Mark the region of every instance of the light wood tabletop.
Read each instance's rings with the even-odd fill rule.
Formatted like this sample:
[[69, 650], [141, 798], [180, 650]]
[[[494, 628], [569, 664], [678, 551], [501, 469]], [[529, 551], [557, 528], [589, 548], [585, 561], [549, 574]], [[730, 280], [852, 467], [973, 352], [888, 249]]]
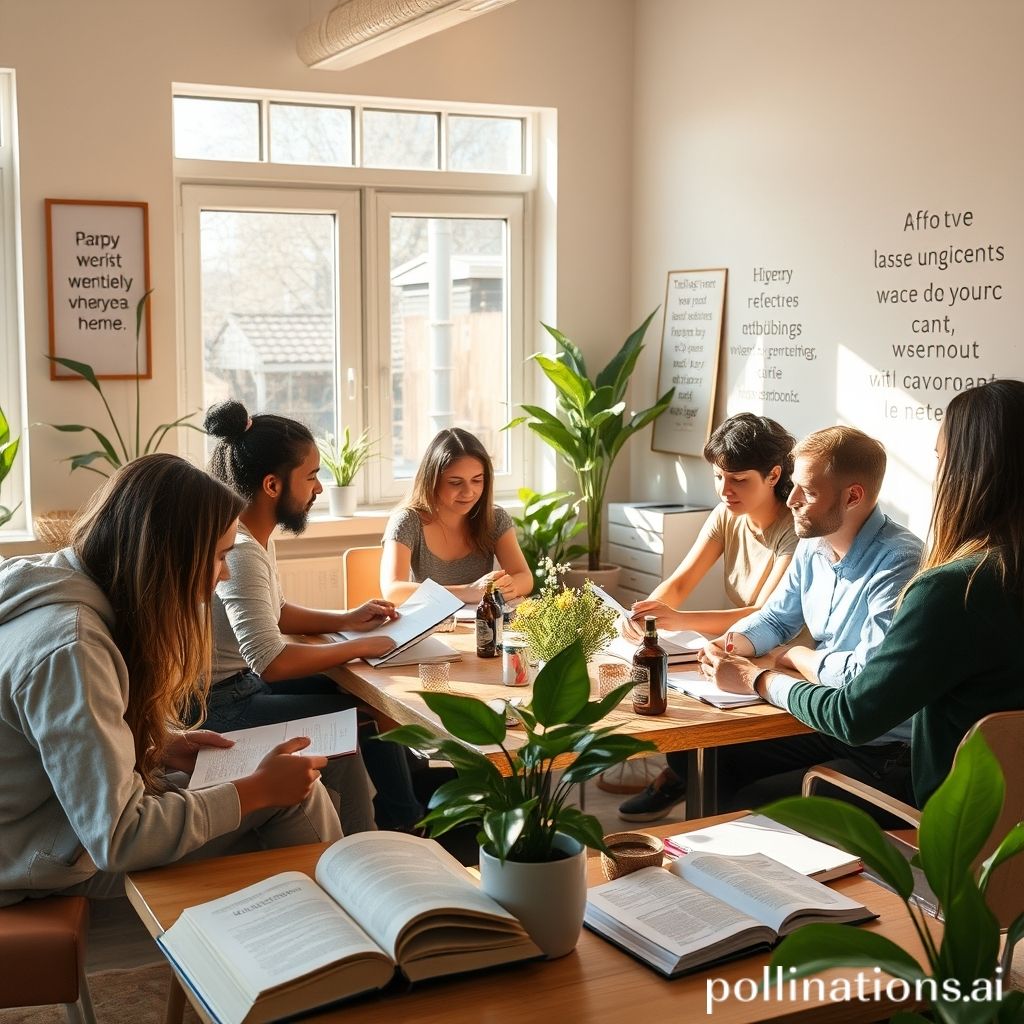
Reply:
[[[763, 980], [763, 970], [770, 957], [765, 953], [729, 962], [670, 982], [598, 936], [584, 930], [575, 952], [555, 961], [536, 961], [459, 977], [438, 979], [409, 989], [397, 982], [383, 992], [360, 997], [305, 1019], [353, 1024], [437, 1024], [505, 1024], [509, 1021], [557, 1021], [618, 1024], [642, 1014], [646, 1021], [687, 1021], [707, 1018], [709, 980], [731, 986], [747, 978], [739, 990], [744, 996]], [[161, 935], [186, 907], [216, 898], [286, 870], [299, 870], [313, 876], [315, 863], [325, 846], [316, 845], [233, 856], [133, 873], [126, 882], [129, 899], [152, 936]], [[711, 1018], [729, 1024], [756, 1022], [805, 1022], [809, 1024], [859, 1024], [888, 1018], [896, 1007], [888, 1002], [862, 1001], [833, 1002], [812, 998], [804, 1001], [801, 989], [771, 998], [730, 999], [714, 1005]], [[880, 919], [862, 926], [893, 940], [923, 962], [923, 952], [899, 898], [857, 874], [829, 883], [837, 890], [869, 907]], [[856, 971], [833, 971], [821, 976], [827, 993], [832, 979], [848, 978], [855, 987]], [[589, 885], [602, 883], [598, 857], [588, 861]], [[864, 968], [864, 992], [871, 993], [878, 975]], [[669, 825], [648, 830], [664, 837], [680, 827]], [[726, 815], [697, 822], [698, 827], [735, 816]]]

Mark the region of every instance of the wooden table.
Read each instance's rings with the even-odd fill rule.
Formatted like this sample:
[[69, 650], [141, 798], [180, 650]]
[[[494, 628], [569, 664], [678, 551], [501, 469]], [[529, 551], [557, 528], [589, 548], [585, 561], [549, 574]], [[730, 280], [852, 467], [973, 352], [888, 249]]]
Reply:
[[[760, 983], [768, 955], [762, 954], [716, 966], [706, 971], [670, 981], [585, 929], [574, 952], [556, 961], [534, 962], [421, 984], [408, 991], [367, 995], [305, 1019], [358, 1024], [502, 1024], [548, 1020], [594, 1024], [618, 1024], [629, 1019], [656, 1022], [683, 1022], [707, 1018], [708, 979], [720, 979], [732, 985], [744, 978]], [[168, 929], [185, 907], [220, 897], [284, 870], [300, 870], [312, 875], [316, 860], [326, 846], [314, 845], [213, 859], [132, 874], [127, 881], [127, 895], [152, 937]], [[785, 992], [777, 999], [729, 1000], [715, 1005], [712, 1020], [733, 1024], [752, 1022], [805, 1022], [809, 1024], [860, 1023], [888, 1019], [894, 1008], [888, 1002], [831, 1002], [790, 1000]], [[926, 963], [912, 925], [899, 898], [860, 875], [832, 882], [834, 887], [880, 915], [879, 920], [860, 927], [883, 934]], [[589, 885], [603, 882], [597, 857], [588, 862]], [[832, 978], [857, 978], [854, 970], [824, 973], [826, 993]], [[653, 834], [671, 835], [679, 825], [649, 829]], [[863, 973], [869, 993], [877, 976], [868, 968]], [[696, 823], [697, 827], [736, 816], [726, 815]]]
[[[695, 818], [716, 811], [716, 748], [738, 743], [796, 735], [813, 731], [786, 711], [765, 704], [727, 710], [717, 709], [670, 690], [667, 711], [663, 716], [642, 716], [634, 713], [628, 699], [601, 722], [656, 744], [658, 752], [685, 751], [688, 756], [687, 818]], [[421, 688], [417, 665], [374, 668], [361, 660], [344, 664], [327, 673], [344, 689], [400, 724], [417, 724], [451, 739], [439, 720], [417, 693]], [[476, 656], [473, 631], [461, 624], [454, 633], [438, 633], [438, 637], [461, 652], [464, 660], [451, 663], [451, 685], [454, 692], [488, 699], [520, 695], [529, 700], [531, 687], [510, 688], [501, 684], [501, 658], [481, 659]], [[506, 773], [508, 767], [497, 746], [479, 747]], [[591, 666], [592, 696], [597, 697], [597, 663], [615, 660], [599, 656]], [[506, 743], [513, 748], [526, 741], [522, 733], [510, 728]]]

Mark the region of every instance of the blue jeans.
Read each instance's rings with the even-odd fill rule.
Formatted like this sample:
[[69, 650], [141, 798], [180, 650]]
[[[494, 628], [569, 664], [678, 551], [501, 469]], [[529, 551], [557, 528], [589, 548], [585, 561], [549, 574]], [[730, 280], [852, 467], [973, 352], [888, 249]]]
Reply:
[[[252, 671], [244, 670], [213, 686], [208, 696], [207, 717], [202, 727], [221, 732], [332, 713], [357, 706], [358, 700], [341, 691], [328, 676], [316, 675], [269, 684]], [[371, 719], [360, 716], [360, 748], [367, 772], [377, 791], [373, 801], [374, 816], [379, 829], [409, 829], [422, 817], [423, 809], [415, 795], [405, 749], [397, 745], [378, 741], [376, 724]], [[330, 784], [325, 768], [325, 783]]]

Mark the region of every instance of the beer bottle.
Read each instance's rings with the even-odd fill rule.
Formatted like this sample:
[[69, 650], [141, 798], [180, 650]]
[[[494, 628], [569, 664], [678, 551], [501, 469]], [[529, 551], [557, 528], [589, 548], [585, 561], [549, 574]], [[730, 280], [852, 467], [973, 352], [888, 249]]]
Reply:
[[485, 591], [476, 611], [476, 653], [479, 658], [493, 658], [501, 656], [503, 628], [503, 614], [497, 603], [494, 592], [494, 580], [488, 580], [485, 585]]
[[649, 674], [649, 684], [637, 684], [633, 692], [633, 709], [635, 713], [643, 715], [661, 715], [667, 710], [667, 684], [668, 664], [667, 653], [659, 644], [655, 616], [646, 616], [643, 645], [639, 648], [633, 658], [633, 667], [646, 669]]

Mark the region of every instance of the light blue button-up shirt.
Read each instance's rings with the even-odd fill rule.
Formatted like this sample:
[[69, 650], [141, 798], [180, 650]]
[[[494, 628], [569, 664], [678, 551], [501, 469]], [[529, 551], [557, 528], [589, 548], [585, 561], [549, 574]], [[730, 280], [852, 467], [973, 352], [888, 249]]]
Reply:
[[[815, 643], [817, 680], [824, 685], [840, 688], [857, 675], [882, 641], [891, 623], [899, 594], [919, 567], [923, 544], [915, 534], [890, 519], [876, 506], [861, 528], [845, 557], [835, 562], [832, 548], [824, 538], [801, 539], [786, 575], [761, 609], [736, 623], [732, 631], [746, 636], [758, 656], [793, 640], [805, 623]], [[769, 697], [773, 704], [788, 707], [788, 692], [794, 684], [776, 674], [770, 678]], [[910, 739], [909, 721], [877, 739], [875, 744]]]

